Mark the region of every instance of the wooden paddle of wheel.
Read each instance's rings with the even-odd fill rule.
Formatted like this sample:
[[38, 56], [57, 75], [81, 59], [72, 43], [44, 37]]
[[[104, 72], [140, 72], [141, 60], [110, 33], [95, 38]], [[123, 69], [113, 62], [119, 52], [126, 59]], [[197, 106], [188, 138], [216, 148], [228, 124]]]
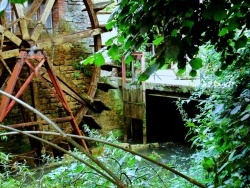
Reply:
[[[24, 6], [17, 4], [13, 4], [15, 15], [17, 19], [12, 22], [8, 21], [7, 23], [3, 16], [1, 19], [0, 31], [1, 35], [0, 58], [0, 75], [2, 86], [6, 92], [13, 95], [18, 98], [21, 98], [23, 93], [30, 83], [32, 84], [33, 95], [37, 94], [37, 83], [31, 81], [38, 80], [44, 84], [57, 100], [62, 104], [67, 115], [66, 117], [60, 117], [52, 119], [55, 122], [70, 122], [75, 134], [80, 135], [84, 135], [78, 126], [84, 116], [90, 108], [99, 112], [104, 109], [102, 105], [96, 105], [99, 101], [94, 100], [100, 73], [100, 67], [94, 67], [90, 85], [87, 93], [84, 93], [75, 88], [58, 72], [54, 72], [50, 64], [46, 52], [42, 49], [46, 49], [82, 38], [94, 37], [94, 50], [96, 51], [100, 50], [102, 45], [101, 36], [102, 30], [97, 19], [96, 12], [101, 7], [95, 7], [90, 0], [83, 0], [88, 13], [92, 28], [78, 33], [50, 38], [45, 40], [39, 40], [39, 37], [45, 28], [45, 24], [54, 4], [55, 0], [47, 0], [39, 21], [31, 33], [28, 30], [28, 25], [44, 0], [34, 0], [28, 10], [29, 11], [24, 11]], [[0, 122], [3, 122], [6, 117], [15, 104], [15, 101], [3, 95], [0, 99]], [[46, 124], [39, 117], [35, 117], [36, 121], [30, 121], [30, 119], [26, 117], [24, 123], [14, 124], [9, 126], [16, 128], [25, 127], [29, 130], [38, 130], [38, 124]], [[74, 115], [67, 101], [63, 90], [68, 93], [81, 103], [82, 105], [79, 111]], [[25, 66], [29, 68], [29, 75], [21, 85], [19, 79], [20, 74]], [[41, 150], [39, 143], [33, 140], [30, 140], [32, 148], [38, 152]], [[13, 25], [19, 28], [20, 32], [20, 36], [14, 33], [9, 30]], [[37, 97], [33, 96], [32, 95], [34, 108], [38, 104]], [[84, 148], [88, 150], [87, 145], [84, 140], [80, 140], [79, 142]], [[41, 67], [45, 68], [47, 77], [40, 73]], [[9, 76], [6, 77], [2, 76], [4, 71], [9, 71]], [[9, 68], [9, 62], [13, 62], [14, 58], [14, 64], [13, 69]], [[30, 45], [28, 48], [24, 48], [21, 44], [25, 43]], [[107, 2], [102, 5], [103, 8], [111, 2]], [[52, 84], [54, 89], [49, 85], [48, 81]], [[61, 88], [63, 84], [64, 89]]]

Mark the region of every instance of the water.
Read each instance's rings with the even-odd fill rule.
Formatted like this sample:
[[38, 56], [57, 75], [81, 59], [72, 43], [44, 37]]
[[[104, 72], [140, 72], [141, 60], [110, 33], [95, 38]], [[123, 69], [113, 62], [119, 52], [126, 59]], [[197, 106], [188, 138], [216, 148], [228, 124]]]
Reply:
[[166, 164], [172, 164], [177, 165], [186, 166], [189, 160], [189, 157], [196, 151], [190, 147], [190, 145], [182, 143], [168, 142], [166, 143], [161, 143], [157, 144], [149, 145], [149, 147], [137, 148], [134, 150], [144, 155], [149, 156], [153, 153], [154, 153], [160, 157], [158, 160]]

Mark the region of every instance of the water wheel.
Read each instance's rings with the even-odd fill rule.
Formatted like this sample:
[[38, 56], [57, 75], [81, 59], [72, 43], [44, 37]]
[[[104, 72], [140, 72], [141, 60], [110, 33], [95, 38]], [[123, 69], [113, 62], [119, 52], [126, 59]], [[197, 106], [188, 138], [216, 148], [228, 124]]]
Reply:
[[[91, 25], [90, 29], [85, 30], [67, 35], [46, 38], [45, 40], [41, 36], [42, 31], [47, 31], [45, 24], [56, 0], [35, 0], [26, 6], [19, 4], [12, 4], [11, 9], [15, 18], [11, 19], [5, 14], [1, 17], [0, 24], [0, 34], [1, 38], [0, 49], [0, 86], [2, 90], [20, 99], [29, 101], [29, 104], [39, 110], [39, 91], [40, 83], [48, 90], [61, 105], [64, 111], [60, 117], [55, 117], [51, 120], [55, 122], [66, 122], [70, 123], [73, 134], [82, 135], [83, 133], [79, 127], [79, 125], [89, 109], [99, 112], [107, 108], [100, 101], [94, 99], [99, 79], [100, 71], [100, 67], [93, 67], [91, 79], [86, 94], [78, 89], [61, 73], [54, 70], [50, 62], [45, 49], [48, 49], [77, 39], [93, 37], [94, 45], [94, 51], [100, 50], [102, 46], [101, 34], [103, 31], [103, 26], [100, 26], [97, 17], [97, 11], [101, 10], [111, 3], [111, 1], [99, 4], [93, 4], [91, 0], [82, 0], [85, 6], [83, 11], [87, 11]], [[21, 119], [16, 122], [11, 120], [10, 127], [17, 128], [21, 128], [25, 127], [26, 130], [40, 130], [40, 126], [47, 123], [35, 114], [31, 115], [21, 105], [19, 107]], [[0, 98], [0, 123], [5, 122], [6, 118], [9, 114], [18, 104], [3, 94]], [[73, 112], [67, 101], [66, 94], [74, 98], [80, 105], [77, 111]], [[34, 139], [30, 140], [31, 148], [39, 153], [41, 149], [41, 144]], [[33, 21], [33, 19], [40, 6], [44, 6], [39, 18]], [[84, 140], [78, 142], [87, 149], [87, 145]], [[28, 27], [31, 22], [37, 23], [32, 29]], [[25, 93], [29, 89], [29, 94]]]

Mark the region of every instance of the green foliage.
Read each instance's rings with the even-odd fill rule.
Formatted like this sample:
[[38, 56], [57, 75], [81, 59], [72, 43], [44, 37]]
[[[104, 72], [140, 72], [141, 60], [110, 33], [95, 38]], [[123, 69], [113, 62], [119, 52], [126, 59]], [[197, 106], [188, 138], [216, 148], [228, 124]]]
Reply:
[[204, 169], [212, 176], [213, 180], [209, 183], [215, 187], [245, 187], [249, 186], [250, 182], [249, 176], [250, 172], [249, 153], [250, 155], [250, 140], [249, 136], [250, 132], [249, 122], [250, 114], [249, 109], [250, 103], [250, 75], [249, 62], [246, 67], [243, 68], [239, 71], [235, 72], [233, 66], [223, 72], [219, 78], [214, 78], [212, 87], [208, 88], [207, 82], [204, 81], [205, 87], [202, 87], [192, 95], [198, 97], [204, 92], [209, 93], [209, 97], [200, 104], [201, 113], [192, 119], [186, 119], [187, 125], [190, 129], [190, 133], [195, 134], [195, 135], [192, 139], [194, 145], [199, 147], [206, 153], [201, 163]]
[[[76, 70], [79, 70], [87, 76], [90, 77], [92, 76], [92, 69], [91, 65], [80, 64], [78, 61], [74, 61], [73, 66]], [[75, 78], [79, 78], [80, 74], [79, 72], [74, 72], [74, 76]], [[88, 56], [87, 60], [89, 58]], [[81, 57], [80, 59], [82, 59]]]
[[[161, 0], [155, 1], [130, 1], [122, 0], [110, 17], [110, 20], [106, 27], [110, 29], [114, 28], [118, 30], [118, 35], [106, 43], [108, 47], [108, 55], [115, 60], [123, 56], [127, 59], [132, 52], [136, 51], [143, 45], [147, 43], [152, 43], [156, 45], [156, 53], [152, 58], [153, 64], [158, 64], [158, 68], [173, 61], [178, 63], [178, 69], [183, 70], [188, 63], [192, 66], [191, 75], [195, 76], [200, 68], [206, 65], [197, 58], [199, 47], [209, 42], [214, 48], [216, 52], [220, 54], [220, 65], [215, 72], [218, 74], [230, 65], [234, 64], [236, 70], [242, 67], [236, 62], [246, 63], [238, 54], [240, 49], [246, 47], [248, 38], [246, 34], [250, 27], [250, 23], [249, 2], [241, 0], [235, 1], [226, 1], [206, 0], [202, 1], [196, 0], [192, 1], [184, 0], [173, 0], [165, 1]], [[152, 68], [148, 68], [145, 72], [140, 78], [143, 80], [148, 78], [147, 73], [151, 73]], [[131, 62], [128, 58], [127, 63]], [[179, 71], [180, 74], [185, 71]]]

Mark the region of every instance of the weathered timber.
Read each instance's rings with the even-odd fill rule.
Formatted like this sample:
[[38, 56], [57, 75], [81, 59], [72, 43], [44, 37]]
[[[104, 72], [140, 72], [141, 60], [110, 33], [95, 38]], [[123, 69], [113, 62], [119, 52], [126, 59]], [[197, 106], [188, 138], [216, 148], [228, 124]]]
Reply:
[[23, 10], [24, 6], [20, 4], [14, 4], [14, 8], [16, 15], [17, 19], [20, 18], [19, 25], [22, 37], [23, 40], [27, 40], [31, 38], [30, 37], [28, 30], [27, 21], [25, 18], [24, 12]]
[[36, 42], [38, 39], [44, 27], [44, 25], [49, 15], [54, 4], [55, 0], [47, 0], [45, 6], [44, 10], [42, 14], [38, 24], [37, 25], [34, 29], [31, 36], [31, 39]]
[[29, 9], [26, 14], [26, 18], [31, 19], [35, 14], [37, 12], [41, 5], [44, 0], [34, 0], [31, 5]]
[[82, 38], [86, 38], [97, 35], [101, 34], [101, 30], [100, 28], [96, 28], [98, 29], [86, 30], [82, 32], [72, 34], [68, 35], [67, 35], [56, 37], [53, 38], [53, 41], [52, 41], [49, 39], [39, 41], [38, 40], [36, 44], [39, 49], [50, 48], [53, 46], [57, 46], [66, 43], [78, 40]]
[[[111, 1], [101, 2], [93, 4], [93, 10], [97, 12], [98, 11], [105, 9], [108, 5], [112, 4], [114, 1], [113, 0]], [[86, 9], [86, 8], [82, 10], [84, 11], [88, 10]]]
[[83, 0], [84, 3], [89, 16], [92, 28], [98, 28], [99, 24], [99, 22], [96, 14], [94, 10], [93, 3], [92, 5], [92, 0]]
[[0, 52], [0, 59], [6, 59], [14, 57], [19, 57], [19, 49], [15, 49], [11, 50], [2, 52]]
[[[48, 124], [48, 122], [44, 120], [38, 120], [40, 121], [35, 121], [31, 122], [23, 123], [8, 125], [8, 127], [16, 128], [20, 128], [33, 126], [41, 124], [45, 124], [44, 125]], [[65, 117], [59, 118], [55, 118], [50, 120], [56, 123], [62, 123], [70, 121], [73, 118], [69, 116]], [[0, 130], [2, 130], [5, 128], [0, 128]]]
[[1, 25], [0, 26], [0, 33], [6, 37], [18, 46], [21, 44], [22, 40], [14, 34]]
[[145, 104], [144, 104], [142, 92], [142, 86], [137, 87], [132, 85], [133, 86], [128, 86], [128, 85], [123, 88], [123, 94], [124, 112], [124, 116], [139, 119], [143, 119], [144, 109]]
[[[87, 103], [76, 93], [78, 92], [73, 89], [75, 88], [70, 88], [70, 86], [61, 81], [60, 80], [60, 85], [63, 91], [64, 91], [69, 95], [75, 99], [79, 102], [83, 104], [84, 105]], [[42, 74], [43, 78], [44, 78], [48, 81], [51, 82], [49, 77], [48, 74], [44, 74], [43, 76]], [[72, 86], [75, 87], [75, 86], [76, 85]], [[71, 83], [72, 85], [72, 82]]]

